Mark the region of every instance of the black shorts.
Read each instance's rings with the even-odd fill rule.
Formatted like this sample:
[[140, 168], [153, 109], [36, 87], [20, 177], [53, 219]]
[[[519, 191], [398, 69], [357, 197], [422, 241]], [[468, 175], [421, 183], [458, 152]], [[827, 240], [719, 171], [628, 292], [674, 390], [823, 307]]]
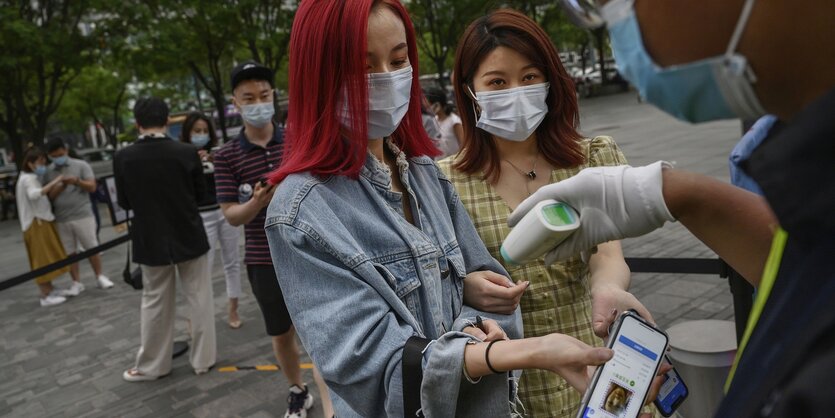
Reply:
[[273, 265], [247, 264], [247, 270], [248, 276], [253, 292], [258, 303], [264, 319], [267, 334], [271, 336], [278, 336], [283, 334], [290, 330], [292, 322], [279, 286]]

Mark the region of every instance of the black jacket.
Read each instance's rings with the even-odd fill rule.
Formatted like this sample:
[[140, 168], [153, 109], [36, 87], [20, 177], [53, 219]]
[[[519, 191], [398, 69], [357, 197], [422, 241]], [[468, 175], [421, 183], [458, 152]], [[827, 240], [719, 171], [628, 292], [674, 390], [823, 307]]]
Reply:
[[206, 253], [210, 248], [198, 209], [197, 202], [205, 197], [206, 189], [201, 161], [194, 146], [165, 138], [144, 137], [134, 144], [117, 152], [113, 164], [119, 205], [134, 212], [131, 228], [131, 237], [133, 245], [133, 261], [140, 264], [159, 266], [191, 260]]
[[773, 287], [740, 360], [729, 391], [716, 415], [721, 418], [779, 417], [784, 418], [829, 418], [835, 416], [835, 278], [835, 216], [835, 120], [832, 116], [835, 108], [835, 88], [797, 114], [788, 124], [774, 129], [743, 166], [762, 189], [781, 226], [788, 234]]

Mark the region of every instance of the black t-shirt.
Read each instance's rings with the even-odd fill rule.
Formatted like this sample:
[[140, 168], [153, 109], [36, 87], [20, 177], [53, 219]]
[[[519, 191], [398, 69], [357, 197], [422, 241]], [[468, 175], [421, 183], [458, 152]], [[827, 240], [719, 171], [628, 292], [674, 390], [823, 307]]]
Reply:
[[730, 390], [715, 416], [736, 418], [757, 417], [796, 417], [811, 418], [835, 416], [835, 258], [835, 165], [835, 90], [831, 90], [800, 113], [789, 123], [772, 133], [742, 166], [762, 188], [768, 202], [788, 236], [773, 288], [740, 360]]
[[206, 187], [206, 193], [203, 199], [198, 202], [198, 207], [200, 212], [204, 212], [218, 209], [219, 207], [216, 196], [216, 190], [214, 176], [214, 163], [209, 161], [202, 161], [203, 171]]

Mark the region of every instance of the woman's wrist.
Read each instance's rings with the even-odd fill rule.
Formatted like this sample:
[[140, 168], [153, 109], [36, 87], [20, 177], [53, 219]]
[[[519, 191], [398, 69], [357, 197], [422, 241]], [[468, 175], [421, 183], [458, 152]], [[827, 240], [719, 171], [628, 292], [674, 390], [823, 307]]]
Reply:
[[516, 340], [503, 340], [494, 342], [488, 354], [487, 350], [489, 343], [466, 344], [464, 359], [469, 376], [475, 379], [482, 376], [493, 374], [487, 364], [488, 357], [493, 369], [500, 372], [506, 372], [512, 370], [516, 370], [536, 368], [544, 368], [542, 337], [534, 337]]

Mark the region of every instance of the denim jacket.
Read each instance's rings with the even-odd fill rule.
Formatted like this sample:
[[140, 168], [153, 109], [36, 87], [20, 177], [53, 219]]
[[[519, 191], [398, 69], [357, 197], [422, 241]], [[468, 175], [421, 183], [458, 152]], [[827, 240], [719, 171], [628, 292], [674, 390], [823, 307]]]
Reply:
[[329, 386], [338, 417], [403, 417], [401, 359], [404, 342], [414, 334], [433, 340], [423, 354], [424, 377], [421, 389], [421, 408], [427, 417], [510, 417], [516, 384], [505, 375], [486, 376], [476, 385], [463, 380], [462, 367], [465, 344], [475, 338], [460, 332], [477, 314], [497, 320], [512, 339], [523, 336], [519, 311], [512, 315], [483, 314], [463, 304], [463, 280], [469, 271], [490, 270], [506, 276], [506, 271], [487, 251], [452, 186], [428, 156], [408, 159], [388, 142], [395, 153], [403, 187], [409, 194], [414, 226], [403, 217], [401, 194], [392, 191], [389, 170], [369, 154], [357, 180], [342, 176], [317, 177], [306, 173], [290, 175], [280, 184], [267, 212], [265, 227], [280, 287], [301, 341]]

